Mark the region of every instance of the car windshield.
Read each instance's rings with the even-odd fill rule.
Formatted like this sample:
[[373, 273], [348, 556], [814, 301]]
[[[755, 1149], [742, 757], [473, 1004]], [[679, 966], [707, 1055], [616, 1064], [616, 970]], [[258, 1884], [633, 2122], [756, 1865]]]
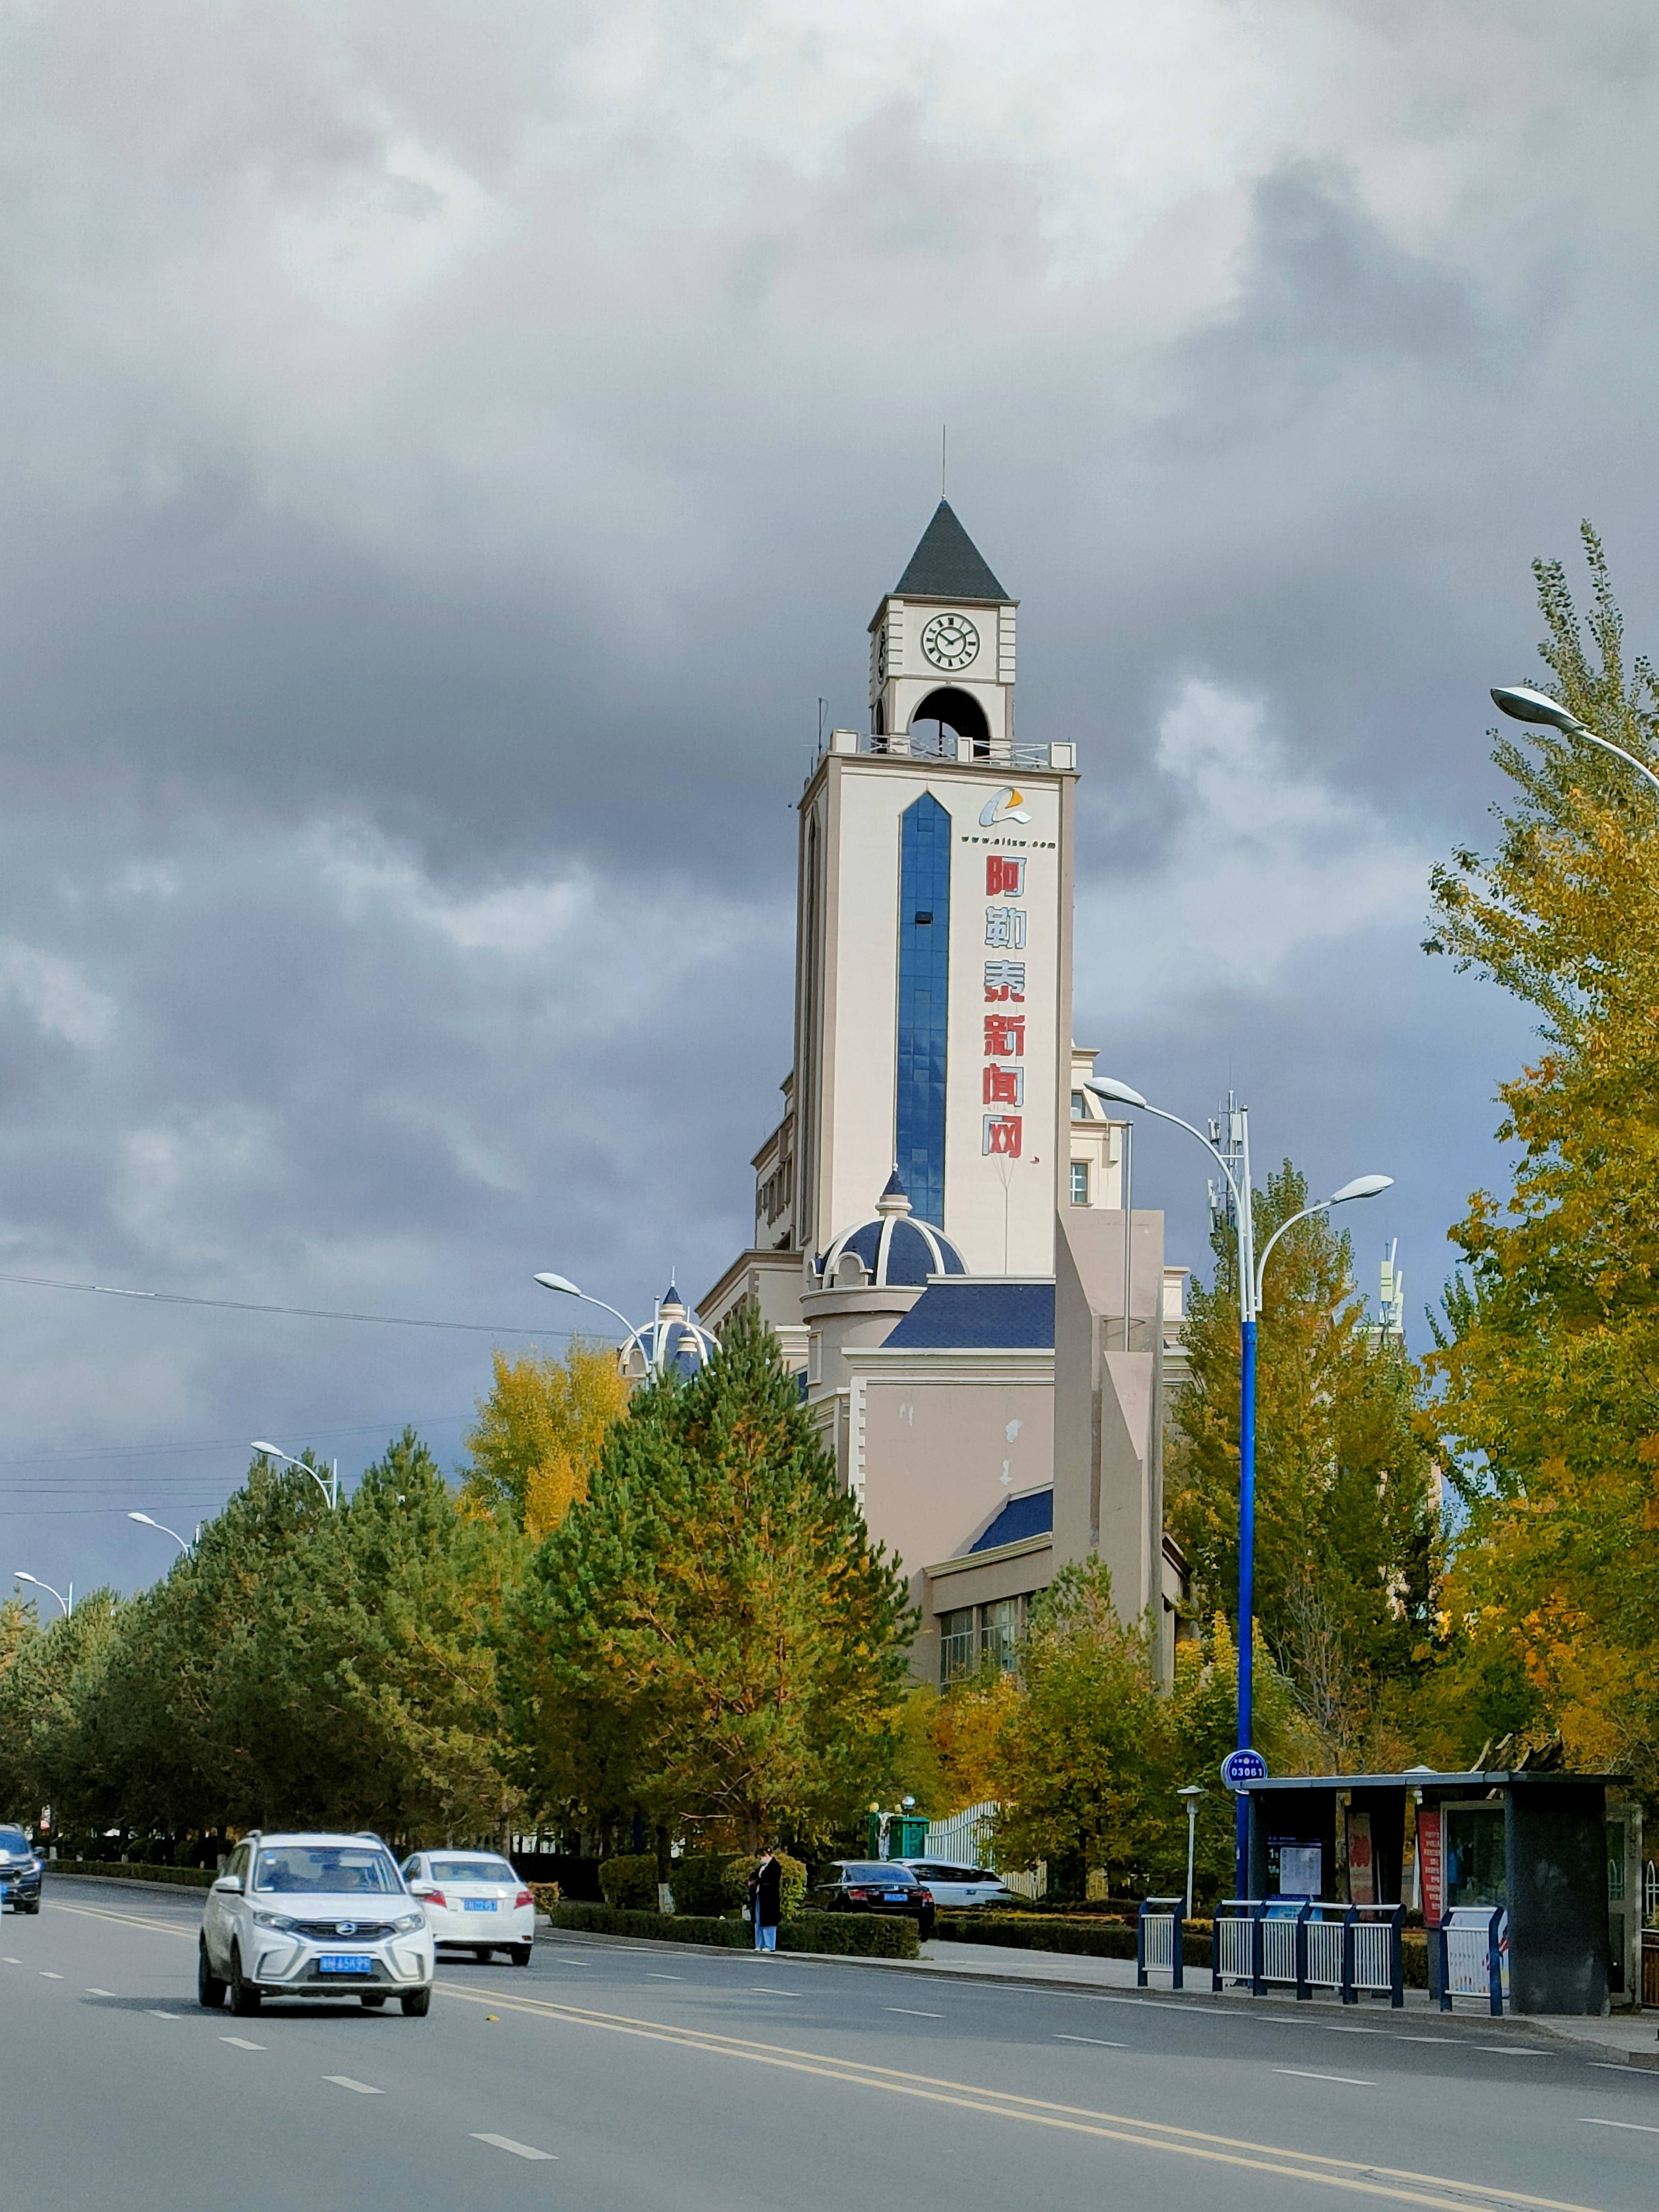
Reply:
[[337, 1894], [398, 1893], [404, 1887], [393, 1862], [385, 1851], [370, 1845], [317, 1844], [271, 1846], [261, 1850], [257, 1860], [252, 1887], [258, 1891], [289, 1894], [316, 1893]]
[[20, 1827], [0, 1826], [0, 1852], [9, 1854], [26, 1854], [30, 1848], [27, 1836]]
[[428, 1861], [432, 1879], [441, 1882], [461, 1883], [470, 1881], [495, 1883], [516, 1881], [518, 1878], [511, 1866], [500, 1858], [434, 1858]]
[[905, 1867], [877, 1863], [845, 1864], [842, 1869], [843, 1881], [852, 1885], [883, 1885], [891, 1887], [909, 1886], [915, 1883], [915, 1876]]

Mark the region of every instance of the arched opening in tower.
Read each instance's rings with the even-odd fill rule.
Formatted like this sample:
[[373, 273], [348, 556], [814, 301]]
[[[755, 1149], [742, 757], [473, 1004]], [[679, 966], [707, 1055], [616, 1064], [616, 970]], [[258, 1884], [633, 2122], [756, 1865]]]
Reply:
[[932, 750], [945, 757], [954, 757], [957, 736], [970, 740], [975, 758], [988, 758], [990, 750], [990, 730], [983, 708], [973, 696], [955, 686], [944, 686], [928, 694], [921, 701], [910, 720], [911, 751]]

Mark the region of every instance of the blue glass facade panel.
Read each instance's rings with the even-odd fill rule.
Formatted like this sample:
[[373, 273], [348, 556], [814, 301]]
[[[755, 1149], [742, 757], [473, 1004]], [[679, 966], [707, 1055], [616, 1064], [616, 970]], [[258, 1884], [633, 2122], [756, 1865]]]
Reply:
[[936, 799], [924, 794], [901, 817], [900, 910], [895, 1160], [916, 1217], [943, 1228], [947, 1041], [951, 844], [951, 817]]

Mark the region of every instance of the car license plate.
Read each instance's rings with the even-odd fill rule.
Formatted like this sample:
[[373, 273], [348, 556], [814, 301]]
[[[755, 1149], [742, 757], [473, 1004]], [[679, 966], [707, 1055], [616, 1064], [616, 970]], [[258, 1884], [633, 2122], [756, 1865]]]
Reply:
[[494, 1912], [496, 1909], [495, 1900], [491, 1899], [463, 1899], [464, 1910], [469, 1912], [480, 1911]]
[[374, 1961], [368, 1954], [337, 1954], [322, 1955], [318, 1961], [319, 1972], [327, 1974], [365, 1976], [372, 1973]]
[[907, 1901], [906, 1893], [902, 1892], [884, 1893], [884, 1901], [890, 1903], [902, 1904]]

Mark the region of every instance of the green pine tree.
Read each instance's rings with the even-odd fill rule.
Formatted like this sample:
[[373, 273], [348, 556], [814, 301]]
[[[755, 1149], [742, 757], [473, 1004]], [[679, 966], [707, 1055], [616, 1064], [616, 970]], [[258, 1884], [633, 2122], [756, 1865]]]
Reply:
[[848, 1819], [887, 1773], [898, 1724], [907, 1646], [917, 1627], [900, 1571], [870, 1540], [764, 1324], [748, 1309], [734, 1318], [713, 1361], [689, 1382], [670, 1375], [643, 1389], [611, 1433], [586, 1495], [539, 1547], [508, 1623], [504, 1672], [511, 1709], [538, 1799], [600, 1821], [637, 1808], [657, 1820], [718, 1816], [739, 1825], [752, 1845], [782, 1823], [799, 1832]]

